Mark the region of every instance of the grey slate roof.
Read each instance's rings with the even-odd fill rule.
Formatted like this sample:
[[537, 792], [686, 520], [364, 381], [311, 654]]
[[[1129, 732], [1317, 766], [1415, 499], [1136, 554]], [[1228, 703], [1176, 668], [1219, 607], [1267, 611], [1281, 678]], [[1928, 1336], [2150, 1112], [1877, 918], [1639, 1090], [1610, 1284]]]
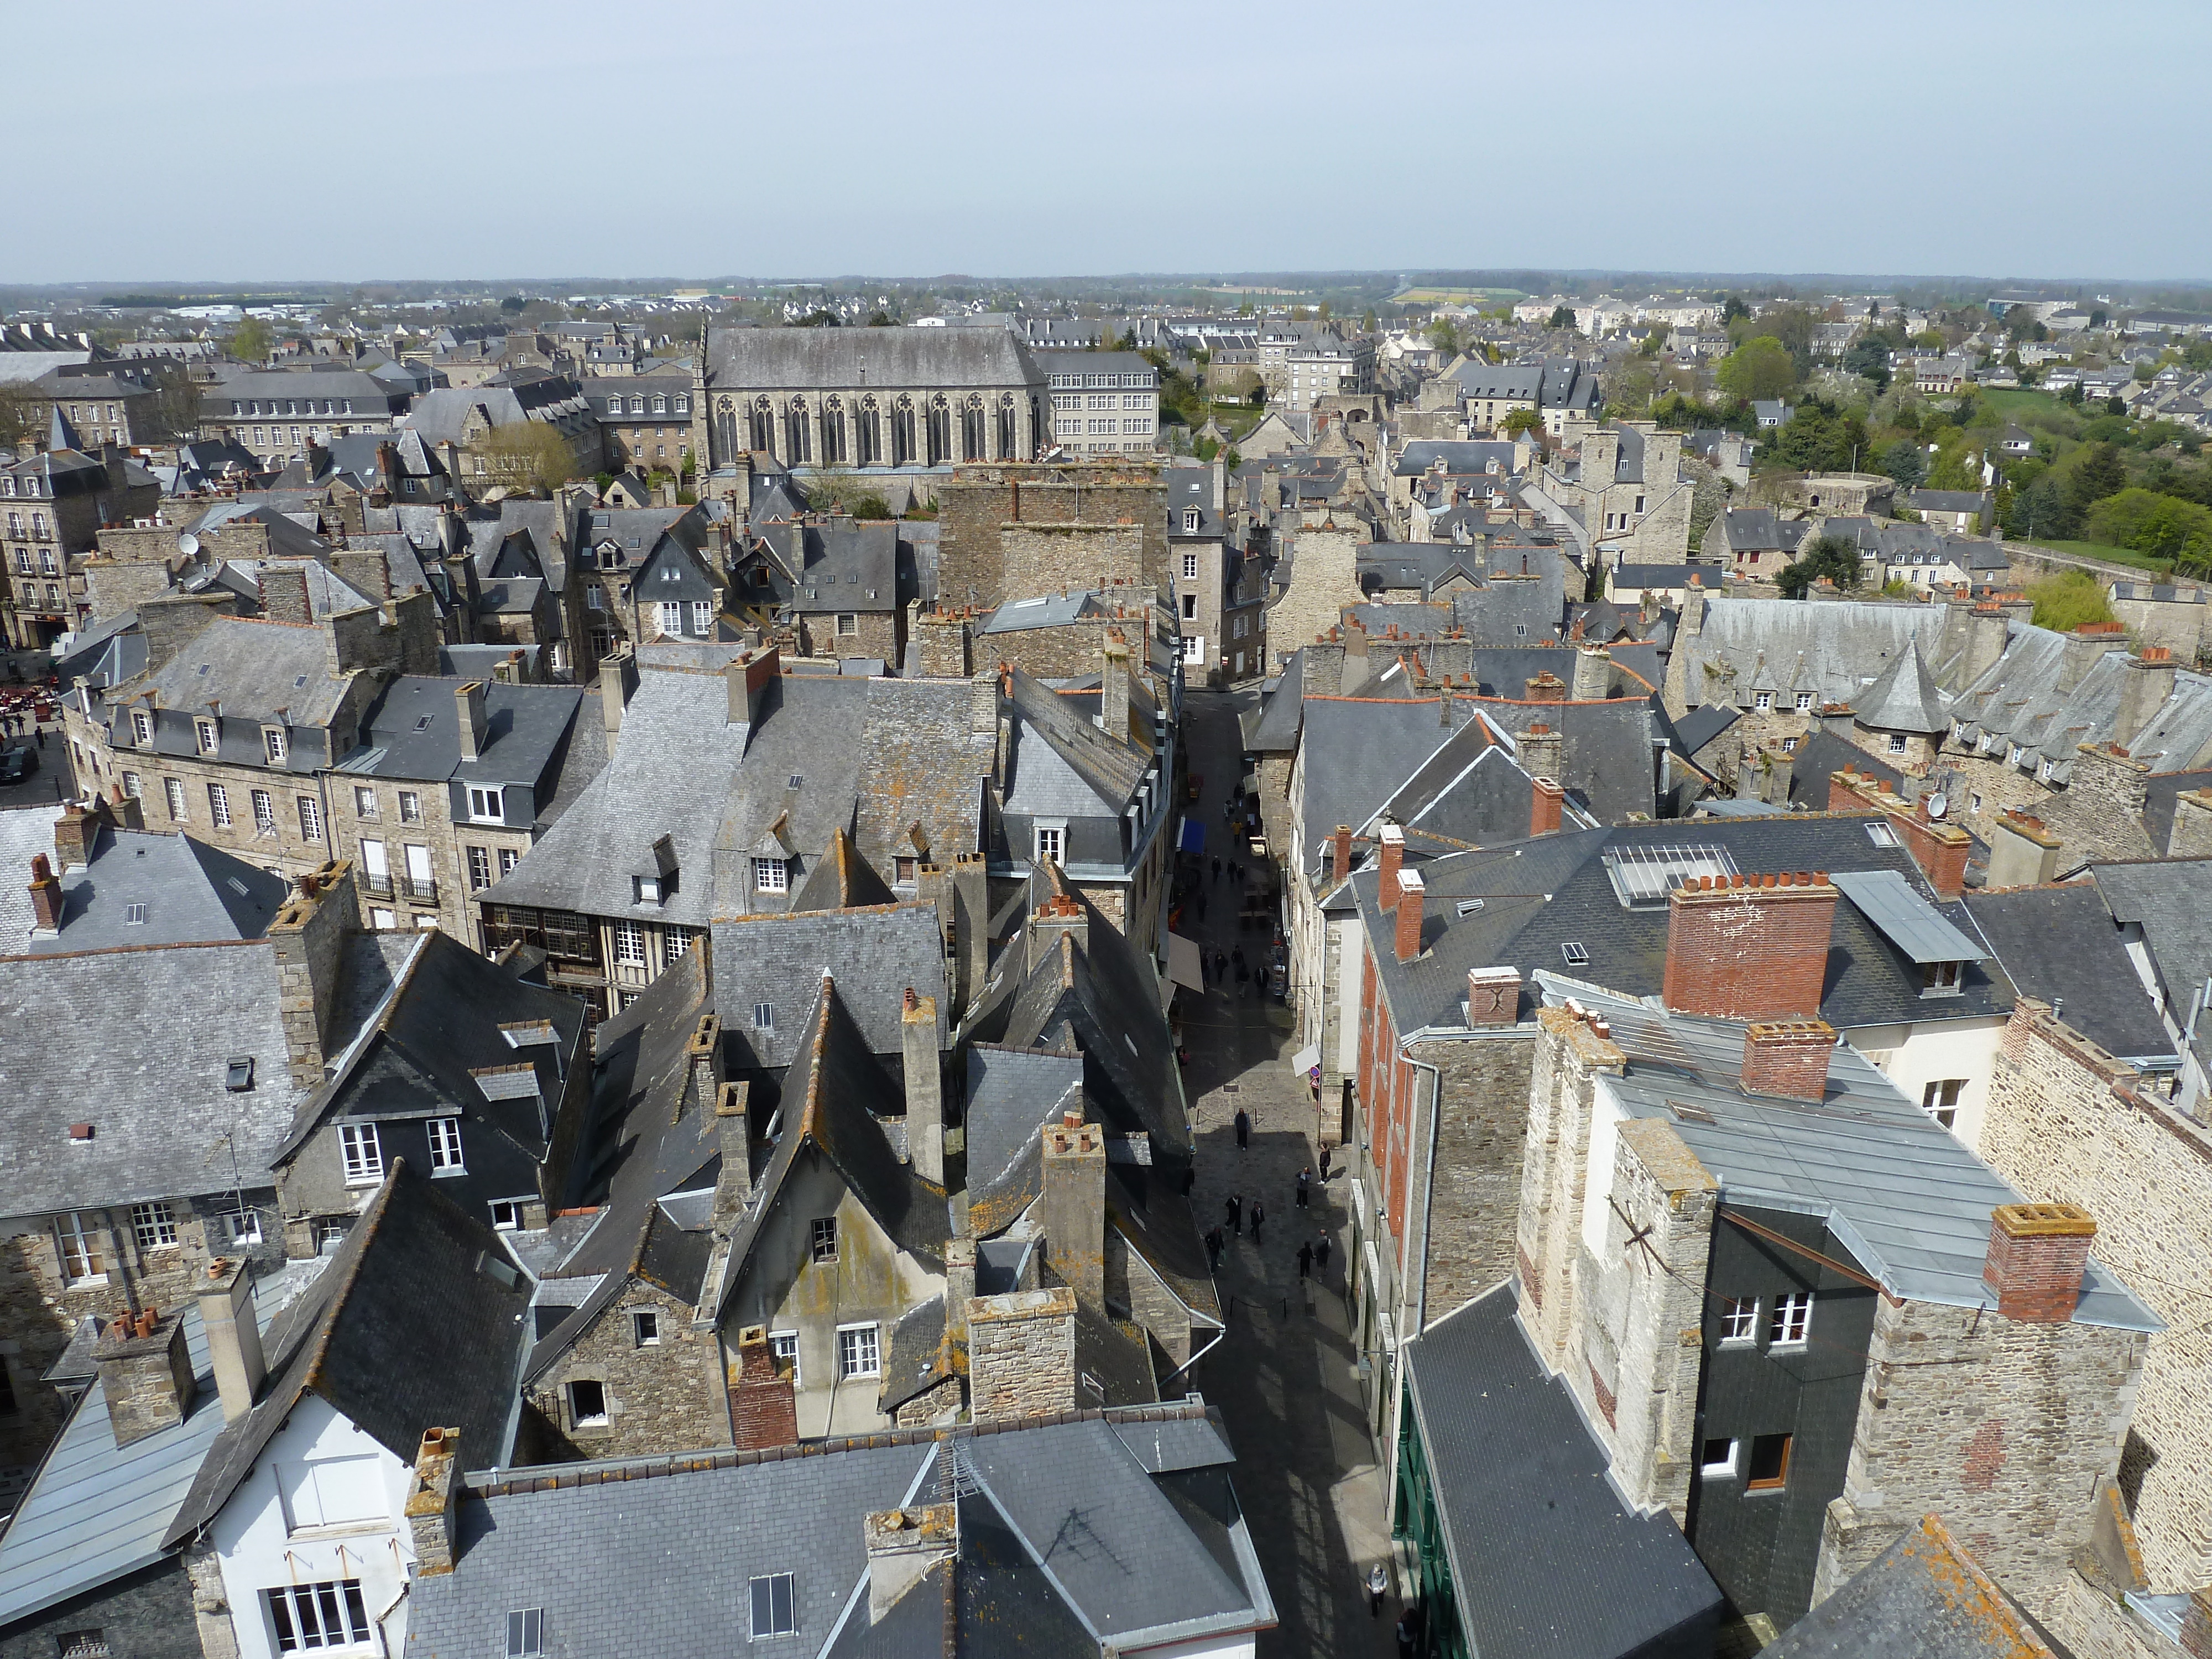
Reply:
[[1684, 751], [1692, 756], [1721, 736], [1741, 719], [1743, 711], [1729, 704], [1711, 703], [1688, 711], [1682, 718], [1673, 722], [1675, 732]]
[[2039, 1626], [1970, 1557], [1934, 1514], [1905, 1530], [1894, 1542], [1765, 1650], [1761, 1659], [2052, 1659], [2053, 1650]]
[[[267, 1187], [270, 1157], [289, 1125], [298, 1095], [289, 1079], [271, 945], [258, 940], [0, 959], [0, 1016], [11, 1035], [0, 1048], [0, 1098], [8, 1101], [9, 1174], [4, 1204], [15, 1216], [227, 1191], [234, 1184], [228, 1156], [210, 1162], [209, 1148], [228, 1142], [247, 1187]], [[225, 1088], [229, 1060], [237, 1056], [254, 1060], [252, 1088], [235, 1094]], [[90, 1121], [94, 1135], [88, 1143], [71, 1140], [69, 1126]]]
[[[1683, 1016], [1547, 972], [1537, 975], [1547, 1006], [1559, 1006], [1571, 994], [1610, 1023], [1612, 1041], [1629, 1059], [1625, 1074], [1600, 1083], [1632, 1116], [1666, 1121], [1718, 1183], [1723, 1205], [1782, 1209], [1820, 1216], [1862, 1268], [1896, 1297], [1966, 1308], [1996, 1308], [1983, 1277], [1994, 1207], [2022, 1200], [2014, 1188], [1846, 1042], [1832, 1050], [1825, 1101], [1818, 1106], [1748, 1094], [1741, 1086], [1742, 1024]], [[2163, 1328], [2157, 1316], [2093, 1255], [2073, 1317], [2077, 1322], [2151, 1333]]]
[[[854, 908], [773, 913], [714, 919], [712, 961], [715, 1006], [723, 1012], [725, 1036], [742, 1062], [773, 1071], [799, 1059], [802, 1030], [826, 974], [842, 986], [842, 1000], [872, 1053], [887, 1057], [901, 1053], [903, 991], [938, 999], [942, 1040], [949, 1043], [951, 1030], [941, 927], [934, 903], [907, 902]], [[763, 1004], [771, 1010], [772, 1027], [758, 1026], [756, 1012]]]
[[60, 802], [0, 807], [0, 874], [6, 878], [0, 880], [0, 950], [23, 949], [35, 917], [27, 888], [33, 857], [43, 854], [52, 859], [55, 850], [54, 827], [64, 810]]
[[337, 761], [337, 772], [395, 780], [458, 782], [483, 786], [506, 784], [546, 785], [544, 794], [551, 795], [550, 773], [564, 751], [584, 694], [579, 688], [485, 682], [486, 731], [475, 760], [462, 758], [455, 690], [466, 681], [409, 675], [394, 678], [363, 715], [357, 747]]
[[507, 1260], [495, 1233], [462, 1211], [399, 1158], [316, 1283], [273, 1322], [264, 1346], [269, 1376], [252, 1410], [224, 1427], [168, 1528], [166, 1542], [179, 1544], [220, 1512], [304, 1395], [312, 1391], [403, 1462], [412, 1463], [426, 1428], [459, 1428], [459, 1457], [468, 1462], [477, 1447], [493, 1462], [506, 1458], [513, 1444], [518, 1407], [515, 1385], [531, 1291], [528, 1279], [508, 1267], [505, 1282], [484, 1267]]
[[1965, 906], [2021, 994], [2057, 1006], [2061, 1019], [2110, 1053], [2136, 1064], [2158, 1058], [2172, 1064], [2174, 1044], [2137, 976], [2102, 892], [2087, 880], [2065, 884], [1966, 894]]
[[[2212, 859], [2093, 864], [2089, 871], [2116, 924], [2138, 926], [2168, 1010], [2186, 1009], [2197, 991], [2212, 975], [2212, 906], [2204, 902], [2207, 878], [2212, 878]], [[2199, 1019], [2196, 1050], [2201, 1064], [2212, 1058], [2212, 1022]]]
[[1482, 1659], [1610, 1659], [1675, 1650], [1662, 1644], [1672, 1635], [1689, 1651], [1717, 1625], [1723, 1595], [1668, 1514], [1638, 1515], [1624, 1506], [1607, 1477], [1607, 1455], [1584, 1425], [1564, 1382], [1547, 1372], [1519, 1325], [1510, 1280], [1437, 1322], [1404, 1348], [1407, 1395], [1429, 1468], [1465, 1638]]
[[949, 390], [1045, 386], [1045, 374], [1020, 338], [1006, 330], [899, 326], [878, 328], [713, 329], [707, 342], [708, 392], [810, 389]]
[[2142, 731], [2124, 740], [2117, 731], [2131, 661], [2120, 635], [2104, 640], [2067, 635], [2017, 622], [2011, 625], [2005, 650], [1996, 662], [1952, 698], [1951, 711], [1959, 740], [1977, 747], [1986, 734], [1993, 753], [2006, 757], [2015, 745], [2037, 772], [2043, 759], [2053, 763], [2049, 781], [2063, 785], [2069, 780], [2077, 748], [2081, 744], [2125, 740], [2131, 754], [2158, 775], [2192, 770], [2212, 755], [2212, 678], [2185, 669], [2177, 673], [2172, 693]]
[[1706, 600], [1699, 631], [1677, 633], [1674, 657], [1685, 666], [1685, 702], [1694, 706], [1723, 701], [1749, 708], [1756, 691], [1812, 691], [1817, 702], [1855, 705], [1862, 692], [1914, 640], [1941, 669], [1945, 607], [1923, 605], [1837, 601], [1789, 603], [1716, 596]]
[[1851, 702], [1858, 722], [1871, 728], [1932, 736], [1947, 732], [1950, 724], [1942, 697], [1916, 639], [1911, 641], [1893, 658], [1875, 683]]
[[26, 939], [21, 935], [0, 934], [0, 946], [42, 954], [263, 938], [290, 889], [287, 881], [179, 831], [169, 834], [102, 829], [98, 833], [89, 864], [64, 870], [62, 927], [55, 936]]

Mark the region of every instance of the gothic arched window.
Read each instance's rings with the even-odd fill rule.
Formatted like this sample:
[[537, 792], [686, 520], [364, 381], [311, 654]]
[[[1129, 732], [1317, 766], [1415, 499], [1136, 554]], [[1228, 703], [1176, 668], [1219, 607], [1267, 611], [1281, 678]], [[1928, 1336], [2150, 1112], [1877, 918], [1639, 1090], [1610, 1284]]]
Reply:
[[927, 415], [928, 465], [934, 466], [945, 464], [950, 458], [951, 452], [951, 412], [946, 398], [940, 393], [932, 400]]
[[716, 411], [715, 434], [716, 459], [721, 461], [731, 460], [739, 450], [738, 431], [734, 404], [731, 398], [725, 397], [719, 400]]
[[891, 422], [891, 458], [893, 465], [903, 465], [914, 462], [917, 454], [915, 411], [910, 396], [901, 394], [894, 407]]
[[790, 401], [787, 427], [787, 453], [785, 458], [787, 464], [793, 465], [806, 465], [811, 459], [811, 435], [806, 404], [803, 398], [795, 397]]
[[865, 397], [856, 421], [855, 460], [863, 466], [879, 463], [883, 459], [883, 443], [879, 413], [874, 396]]
[[757, 399], [750, 412], [748, 448], [757, 452], [767, 452], [775, 449], [773, 407], [770, 399], [763, 395]]
[[996, 458], [1003, 462], [1017, 459], [1015, 399], [1012, 392], [1000, 394], [996, 415], [997, 436]]
[[970, 394], [962, 412], [962, 437], [961, 457], [964, 461], [977, 462], [988, 459], [985, 415], [981, 394]]
[[846, 439], [844, 413], [841, 398], [833, 395], [825, 400], [821, 419], [821, 458], [823, 465], [842, 465], [848, 459]]

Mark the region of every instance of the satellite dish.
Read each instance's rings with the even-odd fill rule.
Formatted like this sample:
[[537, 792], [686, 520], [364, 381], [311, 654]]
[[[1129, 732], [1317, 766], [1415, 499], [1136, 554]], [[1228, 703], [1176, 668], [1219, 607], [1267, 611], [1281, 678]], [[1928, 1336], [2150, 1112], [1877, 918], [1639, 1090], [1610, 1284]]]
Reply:
[[1927, 803], [1928, 814], [1931, 819], [1941, 819], [1948, 809], [1948, 799], [1943, 794], [1938, 793], [1929, 798]]
[[199, 550], [199, 541], [196, 535], [188, 532], [180, 534], [176, 541], [179, 552], [187, 556], [196, 556]]

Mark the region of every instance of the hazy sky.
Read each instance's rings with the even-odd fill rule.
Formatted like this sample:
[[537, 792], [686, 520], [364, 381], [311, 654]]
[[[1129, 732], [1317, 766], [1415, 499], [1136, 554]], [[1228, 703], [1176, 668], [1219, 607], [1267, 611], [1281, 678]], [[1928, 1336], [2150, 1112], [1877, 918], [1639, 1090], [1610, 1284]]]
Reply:
[[2212, 6], [2191, 3], [625, 3], [155, 4], [130, 0], [95, 9], [10, 6], [0, 37], [22, 70], [9, 78], [9, 131], [26, 137], [8, 185], [14, 222], [35, 233], [0, 249], [0, 282], [564, 276], [1045, 276], [1137, 271], [1540, 267], [2179, 278], [2212, 276], [2212, 144], [2203, 114]]

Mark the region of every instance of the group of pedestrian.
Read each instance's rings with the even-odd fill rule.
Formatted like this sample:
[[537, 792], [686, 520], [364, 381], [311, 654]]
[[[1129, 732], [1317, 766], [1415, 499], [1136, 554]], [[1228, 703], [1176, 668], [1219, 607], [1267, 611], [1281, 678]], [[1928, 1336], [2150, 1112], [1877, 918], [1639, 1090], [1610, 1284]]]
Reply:
[[1211, 879], [1218, 884], [1225, 872], [1232, 884], [1242, 884], [1245, 878], [1245, 869], [1241, 862], [1233, 858], [1225, 861], [1218, 855], [1211, 859]]
[[1302, 1280], [1312, 1277], [1325, 1278], [1332, 1247], [1330, 1237], [1325, 1231], [1317, 1234], [1312, 1241], [1302, 1242], [1297, 1251], [1298, 1275]]
[[[1210, 1230], [1205, 1237], [1211, 1269], [1217, 1271], [1229, 1237], [1243, 1237], [1248, 1218], [1255, 1244], [1262, 1243], [1267, 1215], [1263, 1201], [1255, 1196], [1248, 1202], [1241, 1194], [1233, 1192], [1224, 1201], [1224, 1222]], [[1302, 1240], [1296, 1253], [1299, 1279], [1326, 1275], [1332, 1244], [1326, 1230], [1310, 1240]], [[1297, 1208], [1310, 1208], [1310, 1168], [1300, 1170], [1294, 1190]], [[1234, 1118], [1239, 1150], [1249, 1148], [1250, 1119], [1241, 1107]]]

